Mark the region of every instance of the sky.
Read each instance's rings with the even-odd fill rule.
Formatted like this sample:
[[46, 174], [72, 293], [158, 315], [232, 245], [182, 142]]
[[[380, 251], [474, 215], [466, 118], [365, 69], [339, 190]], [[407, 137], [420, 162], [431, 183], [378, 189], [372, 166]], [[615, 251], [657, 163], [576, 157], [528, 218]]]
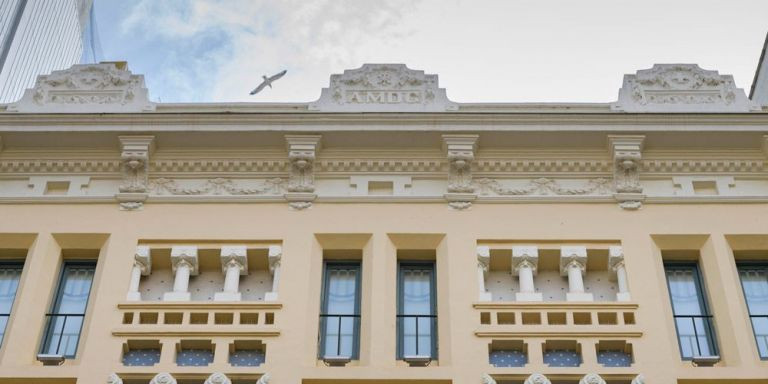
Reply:
[[[104, 60], [126, 60], [132, 72], [144, 75], [152, 100], [164, 102], [303, 102], [316, 101], [322, 88], [328, 86], [330, 74], [359, 67], [365, 63], [406, 63], [408, 67], [439, 75], [440, 86], [447, 89], [449, 99], [459, 102], [609, 102], [616, 99], [624, 74], [651, 67], [655, 63], [698, 63], [701, 67], [733, 75], [738, 86], [749, 91], [768, 27], [768, 0], [304, 0], [95, 0], [96, 14]], [[259, 94], [251, 97], [248, 92], [261, 82], [261, 75], [271, 75], [287, 68], [287, 75]]]

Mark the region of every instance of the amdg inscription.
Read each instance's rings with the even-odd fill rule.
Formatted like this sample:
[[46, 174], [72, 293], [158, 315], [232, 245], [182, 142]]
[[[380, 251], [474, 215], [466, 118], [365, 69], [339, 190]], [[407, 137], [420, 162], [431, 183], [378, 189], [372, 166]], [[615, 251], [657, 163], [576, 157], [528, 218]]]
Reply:
[[421, 103], [424, 99], [422, 91], [403, 91], [399, 90], [385, 91], [369, 91], [361, 90], [359, 91], [347, 91], [345, 95], [346, 102], [352, 104], [414, 104]]

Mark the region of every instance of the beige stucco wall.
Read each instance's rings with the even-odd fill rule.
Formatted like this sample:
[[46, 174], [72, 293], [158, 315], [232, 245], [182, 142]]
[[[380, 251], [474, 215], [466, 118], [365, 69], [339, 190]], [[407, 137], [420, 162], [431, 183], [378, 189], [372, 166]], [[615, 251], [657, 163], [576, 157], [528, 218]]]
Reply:
[[[521, 379], [534, 372], [544, 373], [551, 379], [576, 379], [592, 371], [608, 379], [627, 380], [642, 372], [648, 383], [704, 382], [768, 383], [768, 361], [759, 360], [734, 261], [733, 250], [761, 250], [768, 261], [768, 204], [648, 204], [638, 211], [621, 210], [615, 203], [571, 204], [476, 204], [466, 211], [451, 210], [443, 203], [334, 204], [321, 202], [304, 211], [291, 210], [286, 204], [152, 204], [133, 212], [120, 211], [115, 204], [0, 204], [0, 248], [28, 248], [24, 271], [0, 354], [0, 383], [48, 383], [39, 378], [77, 378], [77, 383], [103, 383], [110, 372], [147, 381], [157, 372], [169, 371], [176, 377], [203, 381], [210, 373], [218, 371], [252, 381], [268, 371], [274, 383], [396, 382], [445, 383], [479, 383], [483, 372], [501, 379]], [[118, 309], [125, 300], [135, 248], [139, 242], [159, 240], [192, 244], [199, 241], [282, 243], [283, 249], [279, 302], [248, 307], [252, 310], [275, 313], [275, 325], [154, 326], [122, 324], [124, 312], [179, 310], [171, 304], [155, 303], [151, 309]], [[501, 244], [514, 242], [579, 244], [588, 243], [620, 243], [624, 248], [632, 302], [600, 305], [492, 303], [508, 311], [597, 311], [635, 312], [636, 325], [480, 325], [480, 312], [493, 310], [478, 305], [476, 245], [483, 243]], [[434, 249], [438, 274], [439, 360], [428, 367], [408, 367], [395, 359], [396, 251], [406, 249]], [[323, 250], [362, 249], [363, 286], [360, 360], [343, 368], [327, 367], [316, 359]], [[663, 270], [662, 252], [668, 250], [697, 250], [716, 325], [717, 338], [723, 360], [716, 367], [696, 367], [680, 359]], [[77, 358], [57, 367], [43, 367], [35, 359], [62, 258], [62, 249], [99, 249], [97, 270]], [[580, 341], [584, 363], [578, 368], [548, 368], [541, 363], [541, 343], [547, 340], [573, 340]], [[488, 343], [505, 339], [523, 340], [528, 345], [529, 363], [525, 368], [493, 368], [488, 363]], [[207, 367], [176, 367], [173, 350], [180, 339], [211, 340], [216, 346], [215, 362]], [[123, 367], [121, 363], [122, 344], [129, 339], [153, 339], [163, 343], [161, 362], [153, 367]], [[266, 364], [256, 368], [232, 368], [226, 361], [227, 344], [235, 340], [262, 339], [267, 345]], [[600, 340], [626, 340], [632, 344], [635, 362], [631, 368], [605, 368], [597, 364], [594, 345]], [[250, 304], [193, 306], [195, 312], [237, 312]]]

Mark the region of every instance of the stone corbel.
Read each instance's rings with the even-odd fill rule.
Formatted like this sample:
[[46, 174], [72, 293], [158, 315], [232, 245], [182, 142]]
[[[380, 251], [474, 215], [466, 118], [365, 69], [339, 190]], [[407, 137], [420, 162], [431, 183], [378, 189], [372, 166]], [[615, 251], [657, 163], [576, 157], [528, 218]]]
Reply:
[[239, 276], [248, 274], [247, 251], [247, 246], [223, 246], [221, 249], [220, 259], [222, 268], [222, 272], [225, 276], [223, 291], [214, 293], [214, 301], [241, 301], [242, 296], [239, 290]]
[[472, 175], [472, 166], [479, 136], [477, 135], [458, 135], [443, 135], [443, 147], [449, 163], [449, 168], [447, 192], [444, 196], [451, 208], [462, 210], [470, 207], [473, 201], [477, 199], [477, 195], [473, 184]]
[[281, 268], [282, 248], [281, 246], [269, 246], [268, 257], [269, 269], [273, 279], [272, 291], [265, 294], [265, 301], [278, 301], [278, 293], [280, 277]]
[[134, 263], [132, 269], [131, 278], [127, 295], [125, 300], [132, 301], [140, 301], [141, 299], [139, 288], [141, 276], [148, 276], [151, 272], [151, 255], [149, 246], [139, 245], [136, 249], [134, 257]]
[[122, 183], [119, 187], [119, 193], [115, 196], [122, 210], [134, 210], [141, 209], [148, 196], [148, 176], [149, 160], [153, 147], [154, 136], [119, 136], [122, 151], [121, 156], [121, 163]]
[[317, 197], [315, 193], [314, 172], [316, 155], [320, 148], [321, 135], [286, 135], [285, 137], [288, 149], [288, 156], [291, 168], [290, 176], [287, 191], [284, 196], [292, 208], [300, 210], [311, 207], [312, 203]]
[[642, 156], [643, 145], [645, 136], [641, 135], [609, 135], [608, 140], [614, 167], [614, 187], [615, 189], [614, 198], [618, 201], [621, 208], [629, 210], [635, 210], [640, 209], [645, 198], [642, 185], [640, 183], [640, 171]]
[[171, 258], [172, 270], [175, 274], [173, 292], [166, 292], [163, 297], [163, 301], [191, 301], [191, 295], [188, 289], [190, 276], [194, 276], [198, 274], [198, 258], [196, 246], [174, 246], [171, 250]]
[[620, 246], [609, 246], [609, 266], [612, 271], [615, 272], [615, 276], [618, 286], [618, 290], [616, 300], [622, 302], [631, 301], [631, 297], [628, 288], [626, 268], [624, 259], [623, 248]]
[[519, 291], [515, 295], [515, 301], [530, 302], [532, 301], [539, 302], [543, 300], [543, 294], [536, 292], [533, 278], [537, 272], [538, 262], [538, 248], [535, 246], [514, 246], [512, 250], [511, 267], [513, 275], [518, 276], [519, 280]]
[[488, 246], [479, 246], [476, 248], [477, 262], [477, 271], [478, 283], [479, 301], [484, 302], [492, 301], [492, 294], [486, 289], [486, 279], [489, 271], [490, 257], [490, 250]]
[[585, 246], [561, 246], [560, 266], [561, 276], [568, 276], [569, 290], [566, 295], [566, 301], [593, 301], [593, 294], [585, 292], [583, 280], [583, 276], [586, 271], [587, 261], [587, 251]]
[[579, 384], [606, 384], [606, 381], [599, 375], [595, 373], [589, 373], [580, 379]]
[[232, 381], [224, 374], [220, 372], [217, 372], [212, 374], [205, 380], [204, 384], [232, 384]]
[[149, 384], [177, 384], [177, 381], [171, 374], [163, 372], [164, 373], [159, 373], [155, 376], [153, 378], [150, 382]]
[[547, 377], [542, 374], [538, 373], [533, 373], [535, 374], [532, 374], [525, 380], [523, 384], [551, 384], [551, 382]]

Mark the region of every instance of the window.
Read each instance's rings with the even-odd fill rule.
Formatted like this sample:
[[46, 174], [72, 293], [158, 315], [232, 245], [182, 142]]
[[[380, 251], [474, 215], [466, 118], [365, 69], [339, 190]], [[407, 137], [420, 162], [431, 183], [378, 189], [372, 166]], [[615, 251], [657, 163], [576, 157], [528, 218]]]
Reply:
[[739, 273], [750, 318], [757, 345], [760, 358], [764, 360], [768, 359], [768, 265], [764, 264], [745, 264], [738, 266]]
[[360, 262], [328, 262], [325, 266], [325, 272], [322, 299], [322, 307], [320, 317], [320, 358], [335, 357], [347, 357], [356, 360], [359, 350], [360, 308]]
[[7, 324], [14, 301], [18, 286], [23, 265], [20, 263], [9, 263], [7, 264], [0, 264], [0, 345], [2, 344]]
[[60, 355], [71, 358], [75, 356], [81, 332], [95, 269], [95, 262], [65, 262], [62, 271], [56, 295], [51, 312], [47, 314], [48, 320], [41, 350], [41, 354]]
[[689, 360], [695, 357], [717, 356], [717, 351], [712, 324], [712, 316], [709, 312], [697, 264], [665, 264], [666, 275], [681, 355], [684, 360]]
[[419, 357], [429, 357], [434, 360], [437, 356], [437, 327], [434, 262], [428, 262], [414, 263], [400, 263], [398, 281], [398, 310], [397, 317], [398, 339], [398, 358]]

